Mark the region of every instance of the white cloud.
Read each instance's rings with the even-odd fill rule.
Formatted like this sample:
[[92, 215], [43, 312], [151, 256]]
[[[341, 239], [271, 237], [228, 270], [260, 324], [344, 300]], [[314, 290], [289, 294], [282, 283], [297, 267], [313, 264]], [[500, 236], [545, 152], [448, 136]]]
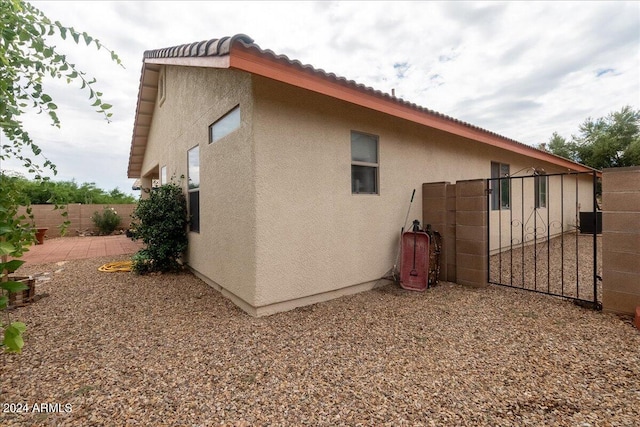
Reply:
[[626, 105], [640, 109], [640, 2], [450, 2], [306, 1], [258, 2], [122, 1], [85, 2], [39, 1], [33, 3], [53, 19], [94, 35], [122, 57], [125, 70], [110, 62], [108, 54], [67, 42], [55, 42], [82, 69], [96, 78], [106, 101], [113, 104], [114, 120], [109, 125], [89, 107], [85, 94], [60, 82], [51, 85], [50, 93], [58, 104], [63, 128], [56, 130], [31, 113], [25, 122], [49, 158], [58, 164], [59, 178], [74, 178], [79, 182], [94, 182], [102, 188], [130, 191], [131, 183], [126, 172], [143, 51], [242, 33], [251, 36], [260, 47], [386, 92], [391, 92], [408, 101], [529, 144], [547, 141], [555, 130], [568, 138], [587, 117], [601, 117]]

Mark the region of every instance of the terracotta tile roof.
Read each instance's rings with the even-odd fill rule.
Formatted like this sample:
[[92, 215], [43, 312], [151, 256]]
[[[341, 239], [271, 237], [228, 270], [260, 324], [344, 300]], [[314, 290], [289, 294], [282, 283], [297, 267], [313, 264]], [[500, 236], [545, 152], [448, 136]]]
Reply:
[[241, 41], [247, 45], [253, 44], [254, 40], [248, 36], [243, 34], [239, 34], [231, 37], [225, 37], [217, 39], [213, 39], [160, 49], [150, 50], [144, 52], [144, 58], [163, 58], [192, 57], [224, 56], [229, 54], [230, 48], [235, 41]]
[[[312, 76], [347, 90], [352, 90], [364, 95], [413, 111], [424, 117], [430, 117], [441, 123], [446, 128], [468, 129], [467, 134], [482, 136], [485, 140], [500, 141], [501, 147], [509, 150], [580, 170], [594, 170], [591, 168], [496, 133], [407, 101], [403, 99], [312, 66], [290, 58], [285, 55], [277, 54], [270, 50], [260, 48], [251, 37], [244, 34], [238, 34], [231, 37], [226, 37], [208, 40], [166, 48], [144, 51], [143, 78], [147, 59], [153, 61], [184, 59], [199, 59], [215, 57], [230, 57], [234, 44], [257, 56], [268, 60], [284, 68], [294, 70], [301, 75]], [[129, 177], [136, 177], [136, 171], [139, 177], [140, 170], [132, 165], [130, 156]], [[134, 152], [134, 145], [132, 140], [132, 157]], [[136, 113], [136, 125], [138, 121], [138, 113]], [[134, 140], [136, 130], [134, 124]]]
[[235, 41], [241, 41], [247, 48], [254, 49], [261, 54], [270, 57], [278, 62], [288, 66], [292, 66], [303, 72], [317, 75], [327, 80], [365, 92], [372, 94], [377, 97], [387, 99], [409, 107], [418, 111], [439, 117], [461, 125], [486, 132], [518, 144], [526, 145], [517, 141], [435, 111], [407, 101], [384, 92], [337, 75], [290, 58], [285, 55], [277, 54], [271, 50], [260, 48], [251, 37], [243, 34], [238, 34], [231, 37], [201, 41], [167, 48], [145, 51], [144, 58], [164, 58], [218, 56], [228, 55], [231, 47]]
[[[350, 87], [365, 93], [372, 95], [381, 99], [385, 99], [404, 106], [424, 114], [430, 115], [456, 124], [471, 129], [485, 133], [504, 140], [530, 150], [532, 150], [556, 157], [561, 158], [547, 151], [522, 143], [518, 141], [469, 123], [427, 108], [373, 88], [337, 75], [290, 58], [285, 55], [275, 53], [271, 50], [267, 49], [261, 49], [251, 38], [244, 36], [248, 40], [240, 39], [247, 48], [255, 50], [262, 55], [267, 56], [285, 65], [293, 67], [302, 72], [316, 75], [345, 87]], [[583, 165], [579, 165], [590, 169]]]

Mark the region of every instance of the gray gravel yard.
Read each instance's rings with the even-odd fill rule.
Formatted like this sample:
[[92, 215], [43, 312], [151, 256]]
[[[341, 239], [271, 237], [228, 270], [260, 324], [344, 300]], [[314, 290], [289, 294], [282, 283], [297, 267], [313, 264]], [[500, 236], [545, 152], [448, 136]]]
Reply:
[[[636, 426], [640, 424], [640, 332], [632, 326], [631, 319], [585, 309], [557, 298], [500, 287], [475, 289], [444, 283], [423, 293], [404, 291], [391, 284], [372, 291], [263, 318], [251, 318], [191, 274], [140, 277], [129, 273], [102, 273], [96, 269], [115, 258], [98, 258], [51, 265], [26, 265], [22, 271], [31, 274], [50, 272], [51, 280], [38, 282], [38, 294], [49, 294], [32, 305], [14, 310], [11, 315], [28, 323], [28, 331], [23, 355], [2, 354], [0, 392], [0, 425], [101, 426], [218, 426], [306, 425], [319, 426]], [[49, 403], [52, 412], [33, 412], [34, 404]], [[7, 413], [26, 402], [29, 413]]]

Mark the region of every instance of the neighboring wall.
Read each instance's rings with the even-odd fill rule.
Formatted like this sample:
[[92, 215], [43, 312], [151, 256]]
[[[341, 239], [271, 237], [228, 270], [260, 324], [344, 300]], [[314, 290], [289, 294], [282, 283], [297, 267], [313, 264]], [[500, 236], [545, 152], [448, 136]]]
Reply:
[[602, 185], [603, 189], [603, 235], [602, 239], [603, 273], [603, 310], [631, 314], [640, 306], [640, 167], [625, 168], [605, 169], [603, 173]]
[[[51, 238], [60, 236], [59, 226], [67, 219], [71, 222], [66, 231], [68, 236], [76, 236], [80, 233], [87, 232], [97, 233], [98, 229], [95, 227], [91, 218], [95, 212], [102, 212], [105, 207], [111, 207], [115, 209], [122, 221], [118, 229], [129, 229], [131, 221], [131, 216], [137, 204], [115, 204], [111, 205], [99, 204], [71, 204], [62, 209], [55, 210], [53, 205], [32, 205], [31, 207], [34, 218], [34, 223], [37, 228], [47, 228], [46, 237]], [[18, 214], [25, 214], [25, 208], [21, 208]], [[66, 218], [61, 215], [67, 210], [68, 214]]]

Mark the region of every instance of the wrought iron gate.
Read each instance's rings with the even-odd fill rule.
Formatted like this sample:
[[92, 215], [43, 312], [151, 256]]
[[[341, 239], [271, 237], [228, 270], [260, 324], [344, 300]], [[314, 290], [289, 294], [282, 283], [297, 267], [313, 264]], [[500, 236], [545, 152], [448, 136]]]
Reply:
[[596, 172], [581, 172], [557, 174], [546, 174], [539, 169], [529, 176], [511, 176], [498, 165], [499, 177], [487, 180], [488, 264], [488, 283], [512, 287], [571, 299], [583, 305], [597, 309], [601, 309], [600, 268], [598, 250], [599, 233], [601, 229], [601, 214], [598, 208], [597, 196], [598, 178]]

